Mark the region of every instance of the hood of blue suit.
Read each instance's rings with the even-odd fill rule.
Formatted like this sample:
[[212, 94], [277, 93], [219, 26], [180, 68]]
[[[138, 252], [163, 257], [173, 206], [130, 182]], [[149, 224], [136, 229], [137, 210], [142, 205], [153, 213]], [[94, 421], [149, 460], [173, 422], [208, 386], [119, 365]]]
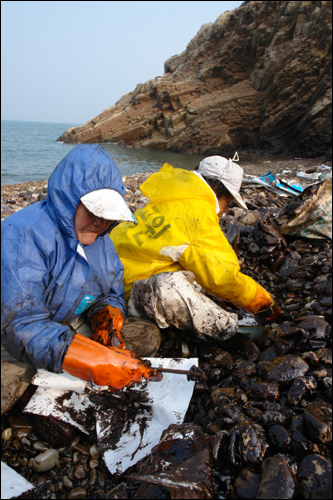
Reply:
[[48, 189], [46, 203], [46, 209], [52, 219], [59, 225], [60, 229], [65, 236], [70, 247], [76, 247], [78, 241], [75, 228], [75, 214], [81, 197], [93, 191], [101, 189], [112, 189], [124, 196], [125, 190], [120, 173], [117, 166], [107, 151], [99, 145], [78, 145], [69, 152], [59, 163], [51, 175], [48, 182]]

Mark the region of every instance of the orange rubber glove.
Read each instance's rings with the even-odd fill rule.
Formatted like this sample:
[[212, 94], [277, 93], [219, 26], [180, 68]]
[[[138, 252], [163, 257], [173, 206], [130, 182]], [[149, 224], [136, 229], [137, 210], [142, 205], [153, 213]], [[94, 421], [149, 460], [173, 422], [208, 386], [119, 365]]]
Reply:
[[95, 333], [92, 335], [91, 339], [102, 344], [103, 345], [126, 349], [126, 345], [120, 333], [124, 320], [121, 310], [108, 305], [93, 315], [91, 322], [91, 326]]
[[258, 314], [259, 319], [261, 319], [263, 323], [268, 323], [273, 321], [278, 317], [280, 313], [280, 309], [277, 305], [275, 300], [274, 298], [268, 308], [260, 310]]
[[105, 385], [109, 386], [111, 390], [119, 390], [145, 378], [151, 380], [158, 381], [162, 380], [162, 373], [147, 367], [136, 357], [132, 351], [104, 346], [78, 333], [74, 337], [68, 349], [63, 361], [62, 367], [64, 371], [83, 380], [93, 382], [98, 385]]

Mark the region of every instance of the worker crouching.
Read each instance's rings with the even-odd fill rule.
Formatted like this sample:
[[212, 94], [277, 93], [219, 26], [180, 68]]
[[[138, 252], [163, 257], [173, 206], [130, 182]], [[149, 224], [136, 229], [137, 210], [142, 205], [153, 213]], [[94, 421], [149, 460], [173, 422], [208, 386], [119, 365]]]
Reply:
[[64, 371], [81, 378], [115, 389], [120, 389], [144, 378], [161, 380], [161, 375], [147, 367], [128, 349], [120, 334], [126, 309], [123, 284], [123, 266], [108, 235], [114, 221], [130, 221], [133, 226], [135, 221], [123, 198], [125, 190], [119, 170], [109, 154], [100, 145], [78, 145], [67, 154], [50, 176], [46, 200], [32, 205], [8, 217], [2, 222], [1, 297], [1, 324], [2, 346], [18, 361], [56, 373]]

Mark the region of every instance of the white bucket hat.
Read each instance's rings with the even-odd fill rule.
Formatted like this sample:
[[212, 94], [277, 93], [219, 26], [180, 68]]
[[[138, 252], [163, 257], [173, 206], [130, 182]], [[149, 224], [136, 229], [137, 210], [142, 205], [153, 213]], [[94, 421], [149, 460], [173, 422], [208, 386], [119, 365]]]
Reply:
[[198, 172], [202, 175], [208, 177], [217, 177], [230, 193], [233, 197], [236, 203], [243, 209], [247, 210], [247, 207], [239, 193], [242, 182], [243, 174], [243, 169], [232, 161], [239, 161], [238, 153], [236, 152], [232, 160], [219, 156], [214, 156], [208, 157], [202, 160], [199, 165]]
[[96, 216], [107, 220], [122, 221], [130, 221], [138, 224], [132, 213], [126, 204], [122, 196], [117, 191], [110, 189], [101, 189], [99, 190], [93, 191], [83, 196], [80, 200], [88, 210]]

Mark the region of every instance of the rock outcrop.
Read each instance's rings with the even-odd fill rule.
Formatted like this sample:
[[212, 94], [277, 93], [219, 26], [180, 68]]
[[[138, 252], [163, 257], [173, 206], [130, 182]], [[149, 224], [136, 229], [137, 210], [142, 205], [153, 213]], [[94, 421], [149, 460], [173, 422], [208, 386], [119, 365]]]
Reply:
[[237, 10], [224, 12], [215, 22], [203, 25], [182, 54], [173, 56], [165, 62], [165, 74], [137, 86], [134, 91], [125, 95], [115, 104], [82, 126], [68, 129], [58, 140], [70, 143], [115, 142], [136, 148], [159, 149], [185, 153], [210, 154], [233, 154], [236, 149], [245, 151], [266, 150], [271, 153], [286, 152], [311, 156], [325, 154], [331, 146], [331, 124], [332, 78], [331, 61], [332, 1], [250, 1], [243, 3]]

